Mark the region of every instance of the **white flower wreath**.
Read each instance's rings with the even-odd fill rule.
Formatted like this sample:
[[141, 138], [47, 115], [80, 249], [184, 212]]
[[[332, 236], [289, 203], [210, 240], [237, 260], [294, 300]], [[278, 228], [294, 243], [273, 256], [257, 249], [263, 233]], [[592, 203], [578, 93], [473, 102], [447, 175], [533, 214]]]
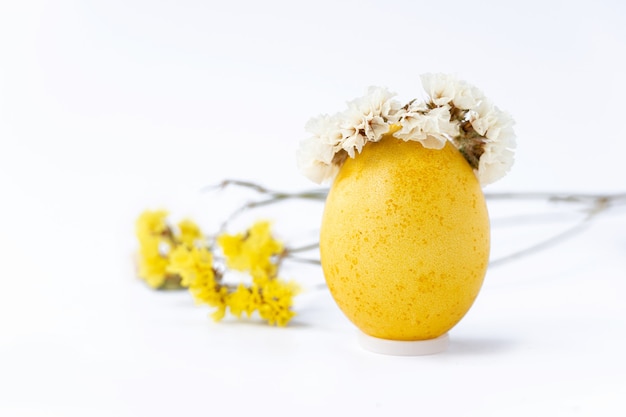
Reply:
[[424, 74], [420, 77], [427, 97], [423, 100], [415, 99], [404, 105], [392, 98], [396, 95], [381, 87], [370, 87], [366, 95], [349, 102], [347, 109], [334, 115], [325, 114], [311, 119], [306, 125], [306, 130], [314, 135], [301, 142], [298, 151], [298, 165], [304, 174], [316, 183], [332, 182], [346, 158], [354, 158], [368, 142], [377, 142], [394, 127], [393, 136], [404, 141], [418, 141], [427, 149], [442, 149], [448, 140], [456, 146], [474, 170], [482, 186], [495, 182], [508, 172], [514, 161], [515, 137], [512, 118], [489, 101], [480, 90], [466, 82], [446, 74]]

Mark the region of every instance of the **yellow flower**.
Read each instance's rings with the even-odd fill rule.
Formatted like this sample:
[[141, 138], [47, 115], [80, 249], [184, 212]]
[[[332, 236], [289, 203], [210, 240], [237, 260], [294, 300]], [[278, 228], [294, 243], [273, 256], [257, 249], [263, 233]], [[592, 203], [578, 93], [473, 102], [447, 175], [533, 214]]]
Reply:
[[224, 318], [226, 311], [226, 305], [224, 304], [220, 304], [215, 311], [211, 314], [211, 318], [216, 322], [220, 321]]
[[226, 265], [231, 269], [250, 273], [253, 279], [252, 287], [247, 287], [241, 284], [228, 296], [227, 303], [231, 313], [239, 318], [244, 313], [250, 316], [254, 311], [258, 311], [260, 316], [272, 325], [285, 326], [295, 314], [292, 309], [292, 301], [298, 290], [296, 285], [279, 280], [276, 276], [278, 268], [276, 257], [283, 253], [284, 249], [283, 244], [272, 237], [270, 229], [270, 223], [266, 221], [261, 221], [256, 223], [244, 234], [231, 235], [225, 234], [218, 237], [217, 242], [221, 247], [226, 261]]
[[182, 286], [188, 287], [196, 302], [207, 304], [218, 309], [212, 315], [217, 322], [222, 319], [225, 313], [228, 290], [225, 286], [219, 284], [216, 280], [215, 271], [213, 267], [213, 258], [211, 252], [205, 247], [192, 247], [191, 249], [183, 245], [179, 245], [170, 255], [170, 264], [167, 269], [168, 272], [180, 275]]
[[160, 239], [145, 239], [140, 249], [139, 255], [138, 266], [139, 270], [137, 274], [149, 284], [153, 288], [158, 288], [164, 285], [168, 263], [168, 259], [159, 252]]
[[168, 228], [166, 221], [168, 214], [168, 212], [164, 210], [158, 210], [154, 211], [146, 210], [139, 217], [136, 222], [136, 234], [139, 241], [141, 242], [147, 238], [152, 237], [160, 236], [164, 234]]
[[249, 317], [257, 308], [260, 300], [256, 293], [251, 289], [240, 283], [235, 291], [229, 295], [227, 302], [230, 312], [238, 318], [244, 313]]
[[268, 279], [260, 288], [260, 293], [262, 297], [262, 303], [258, 309], [261, 318], [267, 320], [270, 325], [277, 325], [283, 327], [295, 316], [295, 312], [291, 309], [293, 302], [293, 298], [299, 291], [298, 286], [293, 282], [286, 282], [279, 279]]
[[180, 231], [180, 236], [177, 237], [177, 241], [189, 247], [191, 247], [195, 245], [197, 241], [203, 239], [203, 235], [198, 225], [189, 219], [186, 219], [178, 223], [178, 227]]
[[283, 247], [282, 243], [274, 239], [270, 232], [271, 223], [264, 221], [256, 222], [245, 234], [230, 235], [224, 234], [218, 237], [217, 242], [221, 247], [225, 257], [227, 266], [232, 269], [240, 271], [262, 272], [270, 276], [275, 276], [277, 268], [272, 259], [283, 252]]
[[167, 253], [162, 253], [162, 249], [168, 249], [172, 243], [168, 233], [169, 229], [166, 222], [167, 212], [163, 210], [157, 211], [146, 211], [141, 214], [136, 222], [136, 233], [140, 246], [139, 250], [138, 271], [139, 277], [143, 279], [153, 288], [159, 288], [164, 285], [166, 278], [166, 271], [168, 264]]
[[259, 315], [271, 325], [285, 326], [296, 313], [292, 310], [293, 298], [299, 293], [299, 288], [295, 282], [287, 282], [275, 277], [269, 277], [263, 274], [253, 274], [253, 293], [257, 294], [259, 298], [256, 303]]
[[299, 291], [297, 285], [291, 282], [287, 283], [276, 278], [269, 278], [265, 277], [266, 278], [256, 277], [251, 287], [240, 284], [235, 291], [230, 294], [227, 299], [227, 305], [233, 315], [239, 318], [245, 313], [249, 318], [254, 311], [258, 311], [261, 318], [267, 321], [271, 325], [285, 326], [296, 313], [291, 309], [294, 295]]
[[170, 254], [169, 258], [170, 262], [167, 268], [167, 272], [181, 276], [181, 285], [184, 287], [189, 287], [190, 283], [195, 279], [195, 266], [193, 261], [193, 257], [190, 250], [184, 246], [177, 246]]
[[297, 294], [297, 286], [292, 283], [286, 283], [276, 277], [278, 268], [277, 259], [284, 251], [283, 244], [272, 237], [269, 222], [257, 222], [245, 234], [229, 235], [225, 234], [218, 237], [218, 243], [222, 248], [227, 266], [231, 269], [249, 273], [252, 277], [252, 286], [247, 286], [241, 283], [236, 287], [223, 284], [221, 273], [215, 272], [213, 255], [208, 246], [197, 244], [204, 238], [199, 227], [190, 220], [183, 220], [178, 225], [179, 234], [175, 235], [166, 222], [168, 213], [163, 210], [158, 211], [146, 211], [139, 216], [136, 225], [136, 233], [140, 244], [139, 275], [151, 286], [155, 288], [165, 287], [171, 282], [188, 289], [197, 303], [207, 304], [215, 309], [211, 315], [216, 322], [223, 318], [228, 310], [239, 319], [244, 314], [250, 317], [255, 311], [259, 311], [259, 316], [273, 325], [285, 326], [295, 314], [291, 309], [293, 296]]
[[170, 264], [167, 271], [181, 276], [181, 285], [185, 287], [194, 288], [203, 285], [205, 281], [214, 280], [213, 259], [211, 252], [205, 247], [200, 248], [196, 247], [189, 248], [183, 245], [179, 245], [170, 253]]
[[193, 293], [206, 287], [215, 287], [215, 276], [213, 268], [213, 258], [211, 252], [205, 247], [200, 248], [196, 247], [188, 248], [182, 245], [176, 247], [170, 256], [170, 264], [167, 271], [181, 276], [181, 285], [190, 288]]

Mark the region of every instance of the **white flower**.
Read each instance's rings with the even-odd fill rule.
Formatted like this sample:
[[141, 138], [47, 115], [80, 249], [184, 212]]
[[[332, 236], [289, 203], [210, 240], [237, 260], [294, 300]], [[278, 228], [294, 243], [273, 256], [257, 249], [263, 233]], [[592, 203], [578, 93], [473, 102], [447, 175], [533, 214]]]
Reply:
[[351, 158], [355, 158], [355, 149], [359, 154], [368, 139], [365, 133], [365, 128], [369, 123], [367, 119], [363, 114], [356, 111], [349, 110], [340, 114], [339, 130], [341, 135], [339, 144], [340, 148], [346, 151]]
[[484, 97], [481, 91], [472, 85], [449, 74], [436, 74], [428, 73], [421, 76], [422, 86], [433, 103], [439, 106], [453, 103], [455, 107], [463, 110], [467, 110], [476, 107]]
[[366, 95], [348, 102], [348, 109], [339, 115], [341, 121], [339, 124], [342, 137], [341, 142], [341, 148], [345, 150], [351, 158], [355, 158], [356, 152], [360, 153], [363, 147], [368, 141], [373, 142], [379, 141], [385, 133], [389, 132], [389, 124], [398, 119], [397, 115], [401, 108], [401, 104], [392, 99], [395, 95], [384, 88], [378, 87], [370, 87]]
[[[512, 128], [513, 120], [489, 101], [480, 90], [468, 83], [457, 79], [451, 75], [437, 74], [426, 74], [421, 77], [424, 88], [433, 104], [441, 108], [451, 105], [462, 111], [456, 118], [469, 121], [474, 131], [482, 137], [481, 155], [475, 155], [478, 160], [478, 168], [476, 174], [482, 186], [487, 185], [503, 177], [510, 169], [514, 161], [515, 136]], [[457, 127], [457, 135], [448, 133], [449, 137], [461, 143], [474, 140], [466, 137]], [[441, 131], [445, 130], [445, 125], [438, 126]]]
[[338, 116], [321, 115], [311, 119], [306, 124], [305, 129], [314, 135], [302, 141], [301, 141], [297, 153], [297, 164], [302, 173], [316, 183], [326, 182], [333, 179], [339, 168], [332, 163], [335, 153], [341, 149], [341, 144], [342, 136], [339, 124], [341, 120]]
[[365, 124], [364, 129], [365, 135], [369, 141], [376, 142], [380, 141], [383, 135], [388, 132], [390, 127], [389, 123], [385, 122], [384, 118], [380, 116], [375, 116]]
[[479, 135], [483, 136], [487, 133], [488, 128], [496, 122], [495, 118], [496, 114], [494, 105], [488, 100], [483, 100], [480, 105], [468, 111], [467, 119], [469, 120], [473, 128]]
[[486, 185], [494, 182], [503, 177], [510, 169], [514, 162], [515, 136], [513, 129], [514, 121], [508, 114], [500, 110], [489, 101], [485, 99], [475, 111], [470, 112], [470, 122], [474, 130], [479, 134], [484, 137], [483, 153], [480, 158], [477, 175], [482, 185]]
[[332, 163], [335, 154], [335, 150], [331, 144], [320, 141], [318, 137], [314, 136], [301, 141], [297, 153], [297, 161], [298, 167], [303, 174], [314, 182], [319, 184], [332, 180], [340, 168]]
[[358, 98], [347, 103], [349, 110], [363, 115], [366, 119], [370, 120], [375, 117], [379, 117], [385, 122], [395, 122], [397, 119], [396, 115], [402, 106], [398, 101], [394, 100], [395, 94], [382, 87], [370, 86], [365, 96]]
[[423, 88], [433, 103], [439, 106], [448, 104], [452, 101], [456, 94], [457, 82], [456, 78], [451, 75], [445, 74], [439, 74], [427, 73], [420, 76]]
[[466, 82], [460, 81], [457, 87], [456, 93], [453, 99], [454, 106], [460, 109], [465, 110], [471, 109], [475, 107], [485, 98], [483, 94], [480, 90]]
[[341, 140], [341, 134], [339, 124], [341, 120], [337, 115], [332, 116], [324, 114], [310, 119], [305, 126], [305, 130], [313, 134], [321, 142], [335, 146], [338, 146]]
[[432, 149], [442, 149], [449, 138], [459, 135], [459, 124], [455, 121], [451, 121], [450, 108], [447, 104], [429, 110], [425, 103], [413, 101], [410, 105], [399, 121], [402, 128], [393, 135], [403, 140], [407, 141], [411, 140], [420, 142], [425, 148]]
[[514, 162], [514, 153], [513, 148], [505, 141], [488, 141], [484, 147], [484, 152], [481, 156], [479, 162], [479, 166], [476, 174], [481, 185], [485, 185], [490, 184], [502, 178], [510, 169]]

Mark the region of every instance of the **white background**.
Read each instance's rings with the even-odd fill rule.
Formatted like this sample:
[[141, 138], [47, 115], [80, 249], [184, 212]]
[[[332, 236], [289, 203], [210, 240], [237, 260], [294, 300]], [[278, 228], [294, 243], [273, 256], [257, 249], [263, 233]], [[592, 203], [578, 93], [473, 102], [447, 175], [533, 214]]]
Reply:
[[[143, 209], [165, 207], [178, 219], [188, 215], [208, 222], [222, 216], [225, 209], [200, 189], [226, 178], [251, 179], [273, 188], [297, 190], [313, 186], [296, 171], [294, 153], [309, 117], [337, 111], [371, 85], [387, 86], [405, 101], [419, 94], [419, 73], [452, 72], [474, 84], [517, 120], [518, 159], [511, 173], [486, 191], [625, 192], [626, 179], [624, 117], [626, 90], [626, 5], [620, 1], [366, 1], [68, 1], [3, 1], [0, 10], [0, 415], [12, 416], [313, 415], [323, 410], [368, 415], [624, 415], [626, 387], [626, 224], [623, 210], [614, 210], [562, 245], [490, 270], [475, 306], [452, 332], [449, 351], [432, 357], [402, 358], [371, 354], [357, 346], [354, 327], [343, 317], [326, 291], [310, 291], [297, 298], [297, 319], [285, 330], [244, 322], [213, 323], [186, 293], [151, 292], [133, 276], [134, 220]], [[319, 217], [295, 211], [275, 223], [299, 224], [305, 232], [318, 226]], [[322, 283], [321, 270], [295, 269], [291, 272]]]

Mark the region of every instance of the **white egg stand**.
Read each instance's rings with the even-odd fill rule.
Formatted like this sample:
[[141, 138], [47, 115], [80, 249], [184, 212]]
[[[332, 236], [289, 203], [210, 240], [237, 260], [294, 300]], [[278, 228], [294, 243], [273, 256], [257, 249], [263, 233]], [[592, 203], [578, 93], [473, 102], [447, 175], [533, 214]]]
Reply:
[[434, 339], [427, 340], [407, 341], [400, 341], [377, 338], [366, 334], [359, 330], [357, 333], [358, 342], [364, 349], [376, 353], [398, 356], [420, 356], [440, 353], [446, 350], [449, 344], [448, 332]]

